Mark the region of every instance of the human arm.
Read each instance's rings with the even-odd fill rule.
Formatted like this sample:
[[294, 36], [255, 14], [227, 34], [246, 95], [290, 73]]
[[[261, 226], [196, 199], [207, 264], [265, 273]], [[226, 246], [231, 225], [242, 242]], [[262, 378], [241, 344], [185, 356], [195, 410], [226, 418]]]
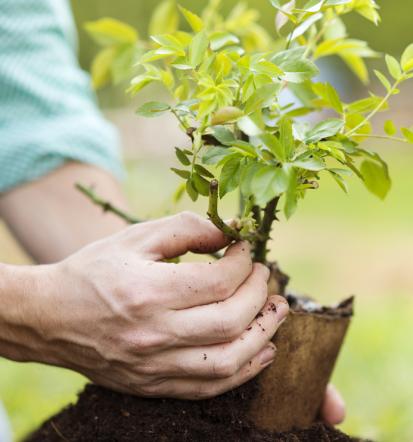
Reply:
[[71, 162], [64, 165], [53, 172], [33, 182], [22, 185], [11, 190], [0, 197], [0, 216], [6, 223], [27, 252], [32, 256], [37, 263], [47, 263], [59, 261], [78, 250], [82, 247], [92, 242], [115, 233], [126, 227], [126, 223], [110, 213], [104, 214], [101, 209], [93, 205], [79, 192], [74, 188], [77, 182], [93, 186], [97, 192], [120, 208], [127, 210], [127, 203], [118, 180], [106, 171], [90, 165]]

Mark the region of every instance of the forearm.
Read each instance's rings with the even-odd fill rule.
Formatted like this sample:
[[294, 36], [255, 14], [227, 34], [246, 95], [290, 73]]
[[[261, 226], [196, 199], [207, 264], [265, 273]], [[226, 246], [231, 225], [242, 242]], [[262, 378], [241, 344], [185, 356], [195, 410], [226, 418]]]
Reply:
[[47, 263], [59, 261], [87, 244], [122, 230], [126, 223], [110, 213], [104, 214], [100, 208], [94, 206], [79, 192], [74, 187], [76, 182], [94, 186], [97, 192], [120, 208], [127, 210], [127, 204], [122, 192], [120, 185], [111, 175], [95, 167], [76, 163], [70, 163], [35, 182], [16, 188], [0, 198], [0, 214], [27, 252], [39, 263]]
[[27, 266], [11, 266], [0, 264], [0, 356], [17, 361], [42, 361], [44, 334], [47, 328], [47, 321], [43, 307], [47, 305], [48, 292], [43, 285], [46, 279], [46, 267], [40, 266], [33, 267]]

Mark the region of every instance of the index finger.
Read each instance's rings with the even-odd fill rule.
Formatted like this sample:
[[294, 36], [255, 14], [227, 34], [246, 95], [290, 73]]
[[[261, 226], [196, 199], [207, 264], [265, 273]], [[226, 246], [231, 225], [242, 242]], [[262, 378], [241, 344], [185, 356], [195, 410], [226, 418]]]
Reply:
[[224, 257], [214, 262], [170, 264], [162, 263], [156, 263], [162, 270], [162, 281], [158, 281], [159, 289], [168, 290], [164, 297], [167, 307], [177, 310], [190, 308], [213, 303], [223, 301], [231, 297], [242, 284], [250, 275], [252, 271], [252, 266], [251, 249], [249, 244], [245, 242], [239, 242], [230, 246], [225, 253]]

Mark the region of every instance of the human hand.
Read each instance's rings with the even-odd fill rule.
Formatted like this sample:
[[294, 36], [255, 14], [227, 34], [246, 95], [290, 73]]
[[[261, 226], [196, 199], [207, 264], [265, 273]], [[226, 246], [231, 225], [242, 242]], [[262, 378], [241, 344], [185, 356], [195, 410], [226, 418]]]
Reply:
[[334, 426], [339, 424], [343, 422], [345, 418], [345, 404], [343, 399], [338, 391], [334, 386], [330, 384], [327, 388], [324, 400], [321, 411], [321, 416], [324, 421], [330, 425]]
[[[176, 216], [133, 226], [118, 234], [88, 246], [60, 263], [46, 267], [48, 286], [46, 308], [40, 319], [44, 342], [42, 346], [43, 361], [76, 370], [97, 383], [118, 391], [144, 396], [201, 399], [212, 397], [239, 386], [255, 376], [273, 361], [276, 351], [270, 341], [288, 311], [288, 305], [284, 298], [277, 296], [267, 297], [268, 269], [260, 264], [252, 264], [249, 244], [242, 242], [230, 246], [223, 258], [213, 263], [189, 263], [173, 264], [162, 262], [189, 252], [208, 253], [221, 249], [229, 243], [221, 232], [208, 221], [187, 212]], [[255, 319], [260, 311], [262, 315], [259, 326]]]

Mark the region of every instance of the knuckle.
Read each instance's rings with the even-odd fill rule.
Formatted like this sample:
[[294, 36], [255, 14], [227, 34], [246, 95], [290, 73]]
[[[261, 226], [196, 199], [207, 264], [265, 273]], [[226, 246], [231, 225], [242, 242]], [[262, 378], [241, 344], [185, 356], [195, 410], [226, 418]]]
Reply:
[[149, 397], [154, 397], [160, 394], [160, 388], [159, 384], [150, 383], [140, 387], [140, 391], [142, 395]]
[[219, 361], [215, 362], [213, 369], [213, 374], [218, 378], [227, 378], [231, 377], [237, 373], [239, 369], [239, 366], [238, 361], [229, 359], [230, 358], [224, 358], [226, 359], [222, 359]]
[[203, 219], [198, 215], [190, 211], [184, 211], [179, 214], [176, 216], [180, 219], [178, 220], [181, 221], [185, 224], [189, 225], [193, 225], [197, 226], [203, 222]]
[[228, 282], [221, 278], [216, 278], [212, 283], [212, 287], [211, 289], [216, 297], [220, 299], [225, 299], [231, 295], [231, 291], [229, 287]]
[[166, 340], [164, 336], [160, 334], [154, 333], [140, 333], [126, 339], [126, 344], [129, 352], [137, 354], [142, 353], [142, 354], [149, 353], [157, 351], [165, 346]]
[[234, 340], [235, 339], [239, 337], [243, 332], [244, 331], [241, 322], [232, 317], [221, 320], [220, 329], [221, 334], [224, 339]]
[[216, 390], [216, 388], [212, 385], [205, 385], [204, 383], [200, 383], [196, 389], [194, 393], [194, 397], [199, 400], [209, 399], [212, 398], [217, 395]]

